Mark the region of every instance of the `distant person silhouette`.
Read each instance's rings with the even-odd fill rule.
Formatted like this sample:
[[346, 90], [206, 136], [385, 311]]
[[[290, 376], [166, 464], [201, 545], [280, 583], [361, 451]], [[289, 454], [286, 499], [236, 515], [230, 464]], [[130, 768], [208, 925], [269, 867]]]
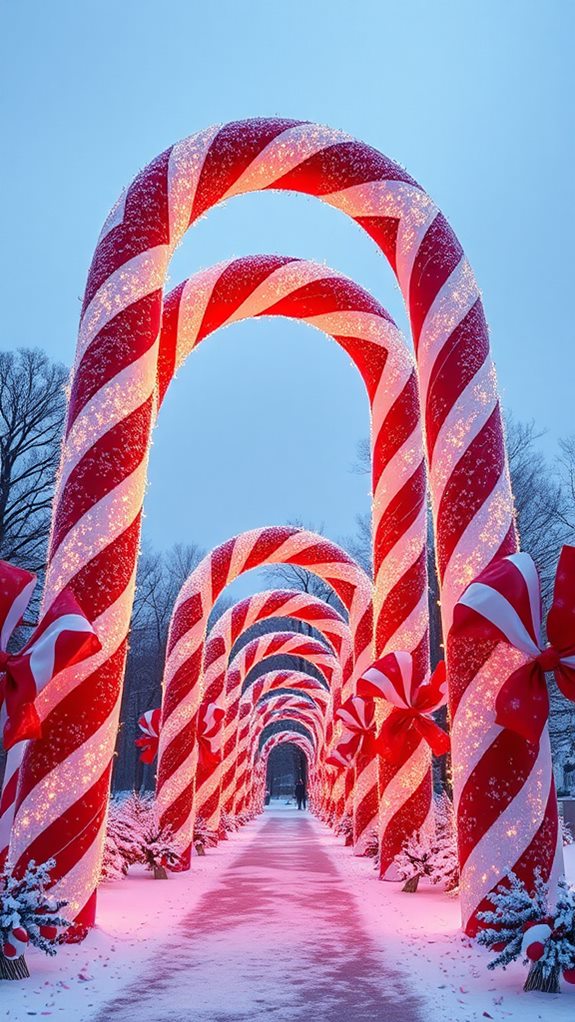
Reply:
[[300, 776], [295, 786], [295, 796], [297, 803], [297, 810], [306, 809], [307, 801], [307, 797], [306, 788], [304, 780]]

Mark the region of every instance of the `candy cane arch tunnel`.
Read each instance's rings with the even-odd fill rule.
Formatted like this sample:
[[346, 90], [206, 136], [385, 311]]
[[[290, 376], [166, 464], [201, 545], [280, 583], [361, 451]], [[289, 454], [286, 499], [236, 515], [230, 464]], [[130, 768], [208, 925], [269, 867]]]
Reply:
[[[353, 282], [320, 264], [274, 256], [245, 257], [207, 270], [182, 283], [166, 298], [159, 350], [159, 396], [162, 400], [167, 382], [197, 344], [217, 328], [250, 317], [269, 315], [292, 316], [331, 335], [349, 353], [361, 374], [370, 398], [373, 465], [373, 520], [375, 588], [375, 653], [406, 647], [413, 655], [422, 674], [428, 664], [428, 621], [426, 565], [425, 470], [415, 366], [399, 333], [384, 309]], [[362, 853], [377, 823], [378, 807], [377, 763], [373, 760], [362, 763], [356, 775], [354, 807], [354, 841], [357, 854]], [[420, 796], [404, 810], [413, 827], [422, 826], [431, 808], [430, 757], [422, 742], [411, 775]], [[406, 782], [395, 784], [392, 801], [405, 805]]]
[[[322, 748], [325, 743], [325, 728], [330, 701], [329, 692], [318, 680], [302, 671], [285, 669], [267, 672], [249, 686], [241, 697], [238, 715], [238, 730], [232, 786], [232, 799], [229, 798], [229, 791], [224, 792], [223, 804], [226, 811], [238, 811], [238, 801], [245, 786], [251, 755], [250, 748], [253, 743], [254, 728], [262, 716], [276, 710], [276, 706], [301, 708], [302, 697], [307, 697], [305, 701], [307, 710], [314, 704], [323, 719], [322, 738]], [[292, 688], [296, 692], [285, 692]]]
[[[317, 705], [321, 706], [324, 714], [327, 714], [330, 701], [328, 692], [319, 681], [302, 671], [286, 669], [267, 672], [245, 691], [241, 699], [238, 714], [237, 739], [234, 754], [233, 768], [222, 792], [222, 808], [228, 812], [233, 812], [248, 763], [250, 743], [254, 724], [254, 713], [268, 709], [269, 704], [265, 697], [273, 693], [285, 696], [288, 700], [301, 699], [300, 693], [313, 699]], [[287, 690], [292, 688], [298, 695]]]
[[[495, 557], [515, 551], [516, 541], [497, 390], [480, 293], [457, 238], [431, 199], [402, 168], [372, 148], [338, 131], [295, 120], [257, 119], [210, 128], [169, 148], [138, 175], [109, 215], [98, 242], [86, 288], [46, 584], [46, 600], [70, 581], [88, 616], [100, 626], [104, 639], [103, 654], [90, 662], [91, 674], [60, 679], [40, 707], [45, 721], [45, 739], [28, 750], [22, 773], [20, 817], [35, 821], [31, 827], [16, 819], [15, 848], [22, 855], [52, 850], [46, 834], [56, 819], [82, 858], [57, 864], [63, 893], [81, 907], [96, 878], [112, 739], [101, 740], [110, 720], [114, 731], [131, 603], [149, 437], [155, 406], [157, 348], [164, 282], [170, 257], [188, 227], [215, 204], [236, 194], [265, 189], [291, 190], [314, 195], [350, 216], [376, 240], [395, 273], [408, 310], [419, 369], [420, 394], [425, 420], [445, 636], [449, 632], [454, 604], [467, 584]], [[477, 907], [511, 866], [529, 881], [536, 864], [548, 876], [555, 853], [556, 812], [547, 735], [538, 753], [496, 728], [488, 705], [509, 668], [497, 647], [468, 648], [454, 640], [448, 646], [455, 794], [458, 810], [464, 924], [472, 931]], [[54, 773], [58, 790], [70, 796], [51, 800], [49, 813], [39, 808], [47, 802], [35, 791]], [[78, 441], [84, 427], [93, 435], [96, 409], [106, 430], [86, 451]], [[112, 410], [123, 392], [131, 395], [129, 415]], [[492, 778], [489, 812], [485, 811], [485, 778]], [[62, 740], [70, 713], [79, 726]]]
[[170, 827], [184, 864], [189, 863], [192, 842], [197, 748], [195, 741], [195, 718], [202, 699], [202, 660], [208, 620], [213, 605], [226, 586], [241, 574], [254, 568], [273, 563], [299, 564], [332, 586], [348, 610], [354, 646], [354, 676], [358, 679], [370, 661], [372, 646], [372, 614], [371, 583], [366, 574], [342, 548], [317, 534], [292, 527], [268, 527], [245, 532], [216, 548], [202, 560], [184, 583], [176, 600], [169, 628], [163, 684], [164, 688], [156, 790], [156, 804], [160, 823]]
[[[289, 655], [302, 658], [317, 667], [324, 679], [325, 686], [331, 690], [331, 694], [340, 692], [342, 670], [339, 661], [332, 650], [316, 639], [296, 632], [280, 632], [266, 633], [248, 642], [236, 655], [230, 663], [227, 676], [228, 694], [226, 701], [226, 715], [231, 728], [237, 737], [238, 723], [242, 710], [241, 702], [248, 698], [256, 702], [267, 691], [268, 679], [272, 676], [268, 673], [265, 680], [261, 677], [249, 684], [249, 673], [258, 665], [270, 657]], [[218, 767], [203, 770], [200, 763], [196, 774], [195, 785], [195, 814], [201, 816], [209, 830], [217, 832], [219, 825], [219, 803], [221, 771]], [[204, 682], [203, 702], [211, 702], [215, 695]], [[242, 697], [242, 689], [246, 680], [249, 686]], [[314, 680], [314, 692], [321, 685]], [[233, 785], [233, 770], [230, 781]]]
[[[229, 660], [234, 645], [242, 634], [255, 623], [271, 618], [292, 618], [306, 623], [315, 629], [329, 644], [342, 665], [342, 683], [350, 680], [353, 669], [352, 639], [349, 626], [336, 609], [314, 595], [295, 591], [278, 589], [260, 592], [244, 599], [228, 609], [214, 625], [207, 640], [204, 657], [204, 701], [218, 701], [226, 691], [226, 702], [234, 706], [241, 695], [243, 683], [242, 678], [226, 679]], [[204, 818], [209, 829], [216, 831], [219, 826], [219, 794], [222, 778], [229, 777], [228, 785], [233, 784], [237, 726], [237, 720], [234, 712], [230, 710], [226, 717], [222, 742], [222, 764], [205, 784], [196, 777], [197, 812]], [[336, 688], [333, 705], [334, 711], [339, 706], [340, 694]]]

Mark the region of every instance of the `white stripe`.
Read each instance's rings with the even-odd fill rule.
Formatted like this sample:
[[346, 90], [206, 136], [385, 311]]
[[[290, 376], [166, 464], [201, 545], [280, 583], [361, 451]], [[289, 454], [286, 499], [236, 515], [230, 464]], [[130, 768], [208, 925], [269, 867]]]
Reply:
[[379, 180], [357, 185], [319, 197], [324, 201], [354, 218], [369, 216], [387, 217], [399, 220], [396, 248], [397, 275], [402, 293], [407, 297], [409, 290], [409, 282], [414, 262], [424, 237], [439, 211], [429, 196], [422, 190], [406, 182], [395, 180]]
[[0, 634], [0, 650], [6, 651], [9, 640], [14, 630], [21, 620], [30, 600], [37, 581], [36, 575], [23, 587], [23, 588], [13, 601], [6, 615]]
[[342, 142], [353, 141], [352, 137], [340, 131], [321, 125], [306, 123], [285, 130], [268, 144], [255, 158], [223, 196], [221, 202], [233, 196], [264, 189], [312, 156], [333, 145]]
[[108, 276], [91, 300], [82, 318], [78, 335], [75, 363], [77, 369], [85, 352], [94, 339], [109, 322], [131, 305], [155, 291], [163, 289], [168, 264], [169, 250], [167, 244], [148, 249], [128, 260]]
[[544, 734], [540, 744], [537, 759], [524, 785], [502, 813], [495, 819], [488, 830], [474, 848], [466, 862], [461, 874], [460, 891], [464, 927], [472, 913], [491, 889], [506, 876], [530, 844], [542, 823], [550, 792], [552, 773], [548, 736]]
[[60, 636], [65, 632], [95, 634], [91, 624], [82, 616], [78, 614], [66, 614], [51, 622], [38, 638], [34, 642], [29, 654], [30, 669], [38, 692], [54, 677], [56, 648], [56, 644]]
[[[441, 426], [435, 442], [430, 471], [430, 486], [435, 506], [439, 506], [445, 488], [452, 476], [456, 466], [488, 420], [497, 405], [499, 398], [492, 362], [487, 359], [453, 404]], [[427, 395], [428, 404], [433, 398], [433, 389]]]
[[496, 626], [507, 638], [510, 643], [528, 656], [537, 657], [540, 651], [533, 641], [515, 609], [503, 595], [489, 585], [479, 582], [474, 582], [459, 599], [459, 604], [470, 608]]
[[169, 219], [170, 243], [172, 250], [185, 233], [188, 227], [199, 181], [207, 153], [215, 137], [221, 129], [221, 125], [213, 125], [208, 128], [184, 139], [174, 145], [170, 154], [168, 165], [167, 184], [169, 200]]
[[420, 334], [418, 346], [418, 366], [420, 389], [423, 399], [423, 404], [427, 403], [427, 394], [431, 372], [443, 347], [457, 326], [461, 323], [480, 296], [473, 272], [466, 259], [463, 255], [435, 297], [426, 315]]
[[506, 472], [503, 472], [492, 491], [484, 501], [458, 541], [445, 569], [441, 595], [441, 602], [443, 634], [447, 635], [451, 627], [454, 606], [465, 590], [491, 561], [498, 552], [513, 520], [513, 501]]
[[178, 315], [175, 366], [175, 373], [179, 370], [189, 355], [195, 348], [201, 326], [215, 287], [224, 272], [232, 261], [228, 260], [211, 267], [195, 275], [187, 280], [180, 297]]
[[111, 428], [127, 418], [150, 398], [154, 391], [156, 380], [158, 345], [157, 341], [141, 357], [120, 371], [110, 380], [104, 383], [82, 409], [74, 421], [64, 443], [61, 473], [58, 482], [58, 500], [60, 499], [69, 476], [83, 457]]

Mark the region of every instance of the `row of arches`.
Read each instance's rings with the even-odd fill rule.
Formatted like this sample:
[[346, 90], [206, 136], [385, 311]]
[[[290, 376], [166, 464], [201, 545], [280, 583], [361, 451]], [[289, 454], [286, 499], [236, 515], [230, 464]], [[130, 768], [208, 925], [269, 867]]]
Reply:
[[[12, 843], [16, 858], [57, 858], [57, 890], [84, 920], [92, 920], [133, 593], [151, 432], [174, 370], [198, 342], [222, 324], [249, 315], [295, 315], [327, 331], [349, 352], [365, 380], [372, 412], [374, 539], [374, 584], [358, 581], [355, 567], [321, 539], [307, 547], [290, 529], [263, 530], [221, 546], [203, 577], [195, 576], [176, 607], [169, 641], [158, 781], [158, 804], [185, 830], [194, 768], [192, 711], [201, 700], [201, 646], [205, 636], [205, 606], [237, 572], [283, 554], [322, 570], [349, 610], [353, 652], [352, 680], [374, 655], [398, 645], [425, 663], [428, 656], [424, 443], [433, 515], [444, 634], [448, 636], [455, 603], [465, 587], [493, 559], [517, 548], [496, 381], [480, 294], [457, 237], [430, 198], [402, 168], [369, 146], [332, 129], [294, 120], [256, 119], [207, 129], [171, 147], [144, 169], [124, 192], [103, 227], [90, 269], [83, 304], [61, 469], [55, 502], [44, 602], [69, 584], [98, 630], [103, 651], [44, 690], [38, 698], [44, 737], [28, 747], [21, 767]], [[510, 868], [528, 876], [537, 863], [548, 876], [556, 858], [556, 811], [547, 738], [537, 753], [494, 724], [491, 699], [510, 671], [509, 656], [492, 643], [471, 645], [452, 637], [447, 646], [454, 779], [462, 873], [461, 891], [464, 922], [470, 928], [485, 896]], [[360, 288], [323, 267], [276, 257], [258, 257], [215, 268], [180, 286], [164, 301], [163, 290], [171, 255], [190, 225], [217, 203], [243, 192], [285, 188], [313, 195], [351, 217], [376, 241], [394, 271], [409, 314], [417, 369], [386, 311]], [[372, 820], [382, 781], [372, 762], [355, 785]], [[517, 830], [505, 826], [519, 797], [532, 806], [529, 822]], [[489, 810], [485, 806], [485, 778], [491, 780]]]

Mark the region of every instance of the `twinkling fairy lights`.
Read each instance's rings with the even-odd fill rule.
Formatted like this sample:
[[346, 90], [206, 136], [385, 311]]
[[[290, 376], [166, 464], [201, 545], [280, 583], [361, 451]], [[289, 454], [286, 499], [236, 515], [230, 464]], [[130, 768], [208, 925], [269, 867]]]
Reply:
[[[266, 189], [292, 190], [314, 195], [352, 217], [380, 246], [396, 275], [409, 315], [419, 373], [419, 388], [430, 471], [444, 634], [449, 632], [453, 608], [462, 591], [493, 558], [517, 549], [497, 389], [480, 293], [458, 240], [434, 203], [404, 169], [374, 149], [338, 131], [295, 120], [265, 118], [212, 127], [169, 148], [140, 173], [119, 199], [100, 234], [85, 291], [60, 479], [56, 499], [46, 590], [48, 600], [68, 581], [103, 639], [103, 657], [88, 663], [53, 705], [44, 740], [28, 750], [23, 768], [26, 791], [21, 812], [30, 815], [26, 803], [38, 781], [61, 767], [98, 730], [88, 788], [81, 771], [72, 771], [64, 806], [55, 798], [26, 834], [16, 833], [17, 854], [27, 855], [33, 847], [47, 859], [53, 852], [54, 823], [70, 847], [82, 848], [81, 857], [56, 862], [57, 894], [70, 900], [68, 874], [75, 871], [83, 891], [73, 907], [92, 904], [93, 865], [99, 858], [104, 826], [92, 804], [98, 790], [105, 801], [116, 731], [150, 435], [161, 390], [171, 371], [156, 373], [163, 287], [171, 255], [189, 226], [217, 203], [241, 193]], [[510, 666], [491, 646], [471, 647], [458, 639], [448, 642], [455, 792], [461, 848], [466, 847], [462, 889], [463, 922], [471, 930], [484, 892], [467, 866], [473, 848], [490, 848], [493, 886], [519, 861], [548, 875], [552, 867], [544, 834], [556, 821], [553, 800], [532, 815], [519, 836], [496, 838], [494, 828], [506, 817], [512, 825], [543, 786], [550, 790], [551, 763], [546, 733], [536, 763], [528, 748], [498, 729], [480, 697], [497, 674]], [[393, 622], [397, 596], [412, 594], [411, 614], [421, 606], [422, 556], [385, 599], [378, 621]], [[423, 468], [409, 478], [405, 525], [419, 518]], [[120, 634], [115, 641], [99, 623], [112, 606], [117, 608]], [[75, 740], [59, 744], [73, 709]], [[402, 429], [381, 431], [403, 448]], [[490, 813], [484, 811], [485, 779], [493, 792]], [[114, 408], [100, 433], [100, 407]], [[469, 713], [481, 711], [472, 729], [466, 726]], [[117, 383], [122, 373], [129, 401]], [[399, 427], [408, 422], [397, 410]]]

